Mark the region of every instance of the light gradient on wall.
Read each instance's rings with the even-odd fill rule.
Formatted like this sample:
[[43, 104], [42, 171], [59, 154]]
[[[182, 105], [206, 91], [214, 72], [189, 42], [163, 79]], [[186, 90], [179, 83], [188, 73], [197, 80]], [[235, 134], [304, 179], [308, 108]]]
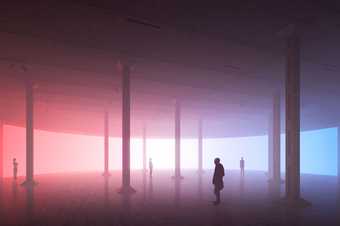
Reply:
[[[103, 137], [49, 132], [45, 131], [35, 130], [35, 173], [39, 174], [46, 173], [70, 172], [79, 171], [103, 171]], [[203, 146], [203, 168], [210, 169], [214, 168], [213, 159], [219, 156], [226, 169], [239, 169], [239, 159], [244, 156], [246, 163], [246, 169], [267, 171], [267, 166], [268, 140], [267, 136], [255, 136], [251, 137], [231, 138], [204, 139]], [[328, 128], [320, 130], [301, 132], [301, 173], [332, 175], [337, 175], [337, 128]], [[5, 125], [4, 130], [4, 176], [12, 176], [12, 158], [17, 158], [19, 165], [19, 175], [25, 175], [25, 129], [18, 127]], [[155, 170], [160, 169], [174, 169], [174, 139], [147, 139], [147, 158], [152, 158]], [[183, 169], [197, 169], [198, 161], [198, 144], [197, 139], [183, 139], [181, 143], [181, 165]], [[121, 169], [121, 138], [110, 138], [110, 169], [113, 170]], [[142, 169], [142, 141], [139, 137], [131, 140], [131, 165], [133, 169]], [[284, 133], [281, 136], [281, 167], [283, 173], [285, 169], [285, 149]]]

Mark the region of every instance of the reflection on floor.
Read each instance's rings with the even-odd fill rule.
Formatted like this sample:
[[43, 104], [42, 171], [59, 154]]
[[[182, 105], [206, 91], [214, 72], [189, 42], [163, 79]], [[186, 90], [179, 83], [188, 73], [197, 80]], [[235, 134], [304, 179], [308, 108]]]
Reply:
[[[132, 175], [132, 185], [138, 192], [129, 196], [116, 193], [121, 183], [120, 172], [112, 172], [112, 176], [106, 179], [99, 173], [57, 174], [35, 176], [39, 183], [33, 190], [20, 186], [24, 178], [14, 181], [10, 179], [5, 179], [0, 182], [0, 225], [68, 225], [72, 226], [83, 225], [199, 225], [330, 225], [340, 225], [340, 190], [338, 186], [336, 177], [306, 175], [302, 175], [302, 196], [313, 204], [310, 208], [288, 208], [280, 204], [279, 200], [280, 192], [268, 182], [264, 172], [246, 172], [245, 178], [241, 178], [238, 171], [227, 171], [225, 179], [225, 188], [222, 194], [222, 204], [216, 207], [211, 204], [214, 199], [211, 182], [212, 171], [205, 172], [201, 178], [195, 171], [183, 171], [184, 179], [179, 181], [171, 179], [172, 171], [155, 171], [152, 178], [140, 171], [134, 171]], [[281, 197], [285, 184], [281, 184]]]

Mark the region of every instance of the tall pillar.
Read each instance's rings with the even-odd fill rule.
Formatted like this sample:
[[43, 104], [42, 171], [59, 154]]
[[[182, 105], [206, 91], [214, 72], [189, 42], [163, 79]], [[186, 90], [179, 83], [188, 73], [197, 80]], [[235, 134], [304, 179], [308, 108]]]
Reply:
[[147, 128], [143, 127], [143, 133], [142, 137], [143, 147], [143, 171], [144, 173], [147, 172], [147, 160], [146, 145], [146, 129]]
[[337, 174], [339, 185], [340, 183], [340, 127], [338, 127], [337, 130]]
[[280, 182], [280, 127], [280, 95], [276, 93], [273, 97], [273, 101], [272, 110], [270, 114], [269, 126], [268, 133], [268, 175], [271, 181], [275, 182]]
[[0, 181], [3, 177], [3, 171], [4, 167], [3, 160], [3, 121], [0, 120]]
[[132, 193], [136, 191], [131, 187], [130, 182], [130, 67], [124, 63], [122, 66], [122, 187], [119, 192], [122, 193]]
[[109, 168], [109, 114], [107, 110], [106, 110], [104, 114], [104, 171], [103, 176], [108, 176], [110, 175]]
[[[336, 209], [339, 213], [340, 211], [340, 127], [337, 127], [337, 185], [336, 202]], [[338, 220], [340, 223], [340, 215], [338, 215]]]
[[272, 113], [274, 112], [270, 112], [269, 116], [268, 127], [268, 175], [269, 181], [271, 181], [273, 177], [273, 115]]
[[179, 101], [177, 100], [176, 99], [175, 106], [175, 172], [174, 179], [182, 179], [183, 177], [181, 176], [180, 157], [180, 149], [181, 131], [181, 106]]
[[280, 121], [280, 94], [276, 94], [274, 95], [273, 106], [273, 156], [273, 171], [272, 175], [273, 177], [273, 181], [277, 183], [281, 183], [281, 175], [280, 154], [280, 148], [281, 142], [280, 138], [281, 134]]
[[300, 45], [299, 38], [297, 34], [295, 28], [289, 35], [287, 39], [287, 51], [286, 80], [285, 84], [286, 88], [286, 196], [287, 200], [296, 202], [300, 200]]
[[33, 85], [32, 81], [26, 81], [26, 134], [26, 179], [23, 185], [29, 185], [27, 186], [33, 185], [35, 184], [34, 179], [34, 126], [33, 121], [34, 117], [34, 96]]
[[200, 118], [198, 128], [198, 172], [199, 174], [203, 173], [203, 140], [202, 125], [202, 121]]

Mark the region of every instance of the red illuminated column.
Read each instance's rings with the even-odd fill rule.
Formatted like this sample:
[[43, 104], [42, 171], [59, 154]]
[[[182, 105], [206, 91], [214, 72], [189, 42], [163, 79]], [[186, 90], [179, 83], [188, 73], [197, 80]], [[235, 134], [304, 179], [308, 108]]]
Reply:
[[198, 172], [199, 174], [203, 173], [203, 136], [202, 125], [202, 121], [200, 118], [198, 126]]
[[118, 191], [121, 193], [132, 193], [136, 191], [131, 187], [130, 182], [130, 66], [123, 64], [122, 67], [122, 188]]
[[32, 81], [26, 81], [26, 179], [23, 185], [27, 185], [30, 186], [35, 184], [34, 179], [34, 126], [33, 122], [34, 110], [34, 96], [33, 85]]
[[179, 101], [177, 100], [176, 99], [175, 106], [175, 174], [173, 178], [176, 179], [183, 179], [182, 175], [181, 177], [180, 157], [180, 150], [181, 132], [181, 106]]
[[103, 175], [105, 176], [109, 176], [110, 175], [109, 170], [109, 115], [107, 110], [106, 109], [104, 116], [104, 171]]
[[4, 166], [3, 161], [3, 123], [0, 119], [0, 180], [3, 176], [3, 171], [4, 167], [3, 164]]
[[144, 174], [147, 170], [146, 166], [147, 164], [147, 160], [146, 145], [146, 129], [147, 128], [143, 127], [143, 139], [142, 137], [143, 141], [142, 140], [143, 144], [143, 168]]

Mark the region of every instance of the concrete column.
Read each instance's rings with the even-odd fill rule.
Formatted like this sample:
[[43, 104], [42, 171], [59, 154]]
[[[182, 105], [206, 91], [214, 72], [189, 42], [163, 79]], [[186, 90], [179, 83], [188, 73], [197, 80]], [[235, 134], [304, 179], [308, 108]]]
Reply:
[[3, 179], [3, 171], [4, 167], [3, 160], [3, 123], [0, 119], [0, 181], [2, 177]]
[[337, 130], [337, 175], [339, 184], [340, 186], [340, 127], [338, 127]]
[[273, 104], [273, 151], [273, 181], [276, 183], [281, 183], [281, 174], [280, 155], [280, 146], [281, 142], [280, 138], [281, 134], [280, 121], [280, 94], [276, 94], [274, 97]]
[[202, 121], [200, 118], [198, 128], [198, 173], [203, 173], [203, 136], [202, 125]]
[[144, 126], [143, 130], [142, 141], [143, 139], [142, 143], [143, 141], [143, 171], [144, 173], [147, 172], [147, 160], [146, 145], [146, 129]]
[[107, 110], [106, 110], [104, 114], [104, 171], [103, 176], [108, 176], [110, 175], [109, 168], [109, 114]]
[[[337, 182], [336, 205], [336, 209], [340, 214], [340, 127], [337, 127]], [[340, 215], [338, 215], [338, 220], [340, 223]]]
[[181, 106], [179, 101], [177, 100], [176, 99], [175, 106], [175, 172], [174, 179], [182, 179], [183, 177], [181, 176], [180, 157], [180, 149], [181, 131]]
[[279, 94], [275, 94], [273, 98], [273, 103], [272, 108], [273, 106], [270, 116], [268, 134], [268, 175], [271, 181], [275, 182], [280, 182], [280, 127], [280, 96]]
[[273, 112], [271, 111], [269, 115], [268, 126], [268, 176], [269, 180], [272, 180], [273, 176]]
[[34, 116], [34, 94], [33, 85], [32, 81], [26, 81], [26, 179], [23, 185], [29, 185], [27, 186], [33, 185], [35, 184], [34, 179], [34, 126], [33, 122]]
[[122, 187], [119, 192], [122, 193], [131, 193], [136, 191], [130, 186], [130, 66], [123, 64], [122, 67]]
[[286, 82], [286, 151], [286, 198], [291, 201], [295, 201], [300, 199], [300, 45], [298, 36], [294, 30], [287, 39], [287, 49]]

